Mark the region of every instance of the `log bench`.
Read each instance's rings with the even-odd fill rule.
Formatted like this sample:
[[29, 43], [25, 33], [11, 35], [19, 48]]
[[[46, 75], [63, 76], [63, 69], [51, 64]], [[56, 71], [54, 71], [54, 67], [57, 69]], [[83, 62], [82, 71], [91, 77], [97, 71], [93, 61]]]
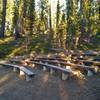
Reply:
[[26, 81], [29, 81], [31, 78], [32, 77], [36, 74], [34, 73], [23, 66], [21, 66], [13, 64], [4, 63], [0, 63], [0, 65], [6, 66], [13, 67], [13, 71], [16, 72], [14, 71], [20, 70], [20, 75], [25, 75]]
[[[63, 68], [49, 64], [46, 62], [44, 63], [40, 60], [32, 60], [34, 61], [30, 61], [30, 63], [38, 65], [42, 65], [43, 69], [43, 71], [46, 71], [47, 68], [51, 69], [50, 70], [50, 74], [52, 74], [56, 71], [54, 70], [58, 70], [62, 72], [62, 80], [66, 80], [71, 74], [72, 76], [72, 71], [68, 69]], [[11, 60], [11, 62], [15, 62], [20, 63], [20, 60], [16, 59], [12, 59], [14, 60]]]
[[72, 70], [71, 69], [67, 69], [63, 68], [53, 65], [46, 63], [40, 62], [32, 61], [33, 64], [42, 65], [43, 69], [43, 71], [46, 71], [47, 68], [51, 69], [50, 70], [51, 75], [52, 74], [56, 71], [60, 71], [62, 74], [62, 80], [65, 80], [69, 78], [67, 77], [74, 75]]
[[53, 60], [64, 61], [65, 62], [69, 60], [65, 58], [62, 58], [58, 57], [60, 58], [56, 57], [38, 57], [35, 59], [42, 60]]
[[100, 63], [100, 56], [97, 56], [93, 58], [93, 61], [99, 61]]
[[100, 66], [100, 61], [96, 61], [88, 60], [82, 60], [76, 59], [77, 61], [83, 63], [87, 63], [88, 65], [88, 63], [92, 65], [99, 66]]
[[96, 51], [95, 53], [93, 52], [87, 52], [83, 53], [83, 56], [97, 56], [98, 55]]
[[[32, 60], [35, 61], [39, 61], [37, 62], [42, 61], [44, 63], [55, 64], [59, 64], [56, 66], [62, 67], [60, 66], [66, 67], [64, 66], [69, 66], [73, 69], [79, 70], [82, 71], [87, 71], [87, 73], [91, 71], [94, 72], [96, 72], [96, 68], [98, 67], [93, 67], [84, 65], [76, 64], [69, 62], [71, 63], [59, 61], [51, 60], [44, 60], [40, 59], [42, 60]], [[89, 76], [88, 73], [87, 76]]]
[[[34, 60], [28, 62], [28, 63], [37, 62], [35, 63], [39, 65], [40, 64], [41, 65], [40, 61], [41, 62], [45, 63], [44, 64], [47, 63], [54, 65], [52, 64], [54, 64], [59, 67], [63, 67], [62, 66], [65, 68], [66, 67], [67, 69], [68, 65], [71, 69], [75, 70], [78, 70], [83, 73], [85, 72], [87, 76], [89, 76], [93, 75], [93, 74], [98, 72], [98, 68], [96, 67], [94, 67], [83, 65], [71, 63], [61, 61], [53, 60], [48, 60], [40, 59], [42, 60], [36, 59], [37, 60], [32, 59]], [[13, 60], [11, 61], [13, 62], [21, 62], [17, 59]], [[45, 69], [47, 68], [43, 67], [45, 71]], [[43, 64], [42, 64], [42, 65], [43, 65]]]

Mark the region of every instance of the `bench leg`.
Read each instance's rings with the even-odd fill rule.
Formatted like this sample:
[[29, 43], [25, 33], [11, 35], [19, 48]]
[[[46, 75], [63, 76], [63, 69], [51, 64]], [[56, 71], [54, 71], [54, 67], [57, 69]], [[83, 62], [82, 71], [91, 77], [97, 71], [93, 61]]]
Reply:
[[62, 73], [62, 80], [64, 80], [68, 79], [68, 74]]
[[93, 75], [92, 71], [88, 70], [87, 75], [88, 76], [92, 76]]
[[32, 64], [31, 67], [34, 68], [35, 68], [35, 64]]
[[98, 68], [96, 66], [94, 69], [96, 73], [98, 72]]
[[43, 66], [43, 71], [46, 71], [46, 66]]
[[50, 74], [52, 74], [56, 71], [54, 69], [50, 68]]
[[24, 72], [20, 70], [20, 76], [22, 76], [26, 74]]
[[58, 64], [59, 67], [61, 67], [61, 64]]
[[13, 71], [16, 72], [17, 72], [17, 69], [19, 68], [13, 67]]
[[71, 69], [70, 66], [69, 67], [67, 64], [66, 69]]
[[32, 79], [27, 75], [25, 75], [27, 83], [28, 82]]

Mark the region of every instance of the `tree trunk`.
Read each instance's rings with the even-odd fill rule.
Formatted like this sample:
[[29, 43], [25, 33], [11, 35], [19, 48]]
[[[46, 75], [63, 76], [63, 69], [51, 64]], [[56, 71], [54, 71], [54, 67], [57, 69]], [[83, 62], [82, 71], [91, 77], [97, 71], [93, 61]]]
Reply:
[[51, 16], [52, 18], [51, 11], [51, 5], [49, 8], [49, 26], [51, 30], [52, 28], [52, 19]]
[[1, 25], [0, 32], [0, 38], [3, 38], [4, 37], [5, 27], [6, 14], [6, 10], [7, 0], [3, 0], [3, 4], [2, 17]]

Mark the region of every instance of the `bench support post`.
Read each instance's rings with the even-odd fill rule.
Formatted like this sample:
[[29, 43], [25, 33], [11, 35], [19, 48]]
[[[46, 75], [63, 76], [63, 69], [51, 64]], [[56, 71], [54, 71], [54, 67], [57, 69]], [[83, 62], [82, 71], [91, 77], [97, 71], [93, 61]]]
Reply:
[[35, 64], [32, 64], [31, 67], [34, 68], [35, 68]]
[[58, 64], [59, 67], [61, 67], [61, 64]]
[[43, 66], [43, 71], [46, 71], [46, 66]]
[[93, 75], [92, 71], [88, 70], [87, 75], [88, 76], [92, 76]]
[[98, 68], [96, 66], [94, 69], [96, 73], [98, 72]]
[[22, 76], [26, 74], [24, 72], [20, 70], [20, 76]]
[[25, 75], [26, 80], [28, 83], [31, 79], [28, 75]]
[[50, 74], [53, 74], [55, 72], [54, 69], [50, 68]]
[[62, 73], [62, 80], [64, 80], [68, 79], [68, 74]]
[[17, 72], [17, 69], [19, 68], [13, 67], [13, 71], [16, 72]]

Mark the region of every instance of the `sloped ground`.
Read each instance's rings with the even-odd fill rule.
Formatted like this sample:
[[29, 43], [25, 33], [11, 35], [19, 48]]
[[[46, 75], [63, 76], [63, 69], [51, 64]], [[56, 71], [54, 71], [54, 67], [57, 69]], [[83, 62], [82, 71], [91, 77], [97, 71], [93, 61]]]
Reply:
[[[26, 42], [25, 37], [19, 38], [18, 40], [14, 40], [14, 38], [12, 37], [6, 37], [8, 38], [0, 39], [0, 60], [5, 59], [5, 58], [8, 59], [13, 56], [18, 55], [27, 55], [26, 50]], [[31, 52], [44, 53], [42, 54], [49, 52], [49, 48], [51, 47], [50, 43], [47, 41], [43, 41], [45, 40], [40, 37], [32, 37], [32, 40], [29, 46], [28, 47], [28, 54]]]
[[47, 72], [42, 72], [44, 71], [38, 69], [32, 70], [38, 74], [29, 82], [24, 81], [26, 80], [22, 80], [18, 78], [18, 73], [14, 73], [11, 68], [8, 68], [0, 67], [0, 100], [91, 100], [100, 100], [100, 73], [99, 75], [95, 75], [86, 79], [87, 80], [78, 80], [72, 79], [64, 81], [63, 81], [56, 75], [51, 75]]

